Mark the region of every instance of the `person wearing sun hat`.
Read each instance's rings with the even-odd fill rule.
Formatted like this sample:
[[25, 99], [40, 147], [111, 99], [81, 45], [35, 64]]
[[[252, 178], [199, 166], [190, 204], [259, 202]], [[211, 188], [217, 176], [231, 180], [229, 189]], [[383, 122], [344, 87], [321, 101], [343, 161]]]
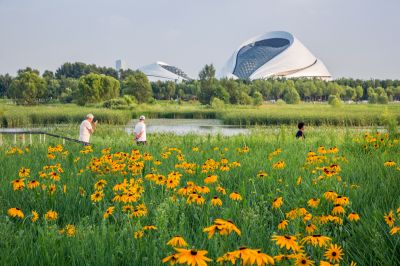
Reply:
[[142, 115], [139, 118], [139, 122], [135, 125], [134, 132], [135, 136], [135, 140], [138, 145], [144, 145], [147, 143], [146, 132], [145, 117], [146, 116]]
[[86, 145], [89, 144], [91, 134], [93, 134], [95, 128], [97, 123], [97, 121], [94, 122], [92, 126], [92, 124], [94, 117], [94, 115], [90, 113], [86, 115], [86, 119], [84, 120], [83, 121], [80, 126], [80, 131], [79, 140], [85, 143]]

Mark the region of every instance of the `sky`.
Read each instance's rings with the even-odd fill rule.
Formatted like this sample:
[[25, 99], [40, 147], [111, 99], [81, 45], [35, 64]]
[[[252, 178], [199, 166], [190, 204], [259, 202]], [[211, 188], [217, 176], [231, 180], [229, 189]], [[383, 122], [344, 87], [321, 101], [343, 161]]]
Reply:
[[400, 79], [400, 21], [399, 16], [400, 0], [199, 0], [8, 0], [0, 0], [0, 74], [8, 73], [15, 75], [17, 70], [28, 66], [38, 69], [42, 72], [47, 69], [54, 71], [65, 62], [82, 62], [111, 67], [115, 67], [115, 60], [121, 59], [127, 62], [128, 68], [136, 69], [159, 60], [181, 68], [191, 76], [196, 77], [205, 64], [213, 63], [218, 71], [242, 42], [257, 35], [276, 30], [288, 31], [297, 37], [312, 53], [323, 61], [334, 78], [349, 77], [366, 79], [375, 78]]

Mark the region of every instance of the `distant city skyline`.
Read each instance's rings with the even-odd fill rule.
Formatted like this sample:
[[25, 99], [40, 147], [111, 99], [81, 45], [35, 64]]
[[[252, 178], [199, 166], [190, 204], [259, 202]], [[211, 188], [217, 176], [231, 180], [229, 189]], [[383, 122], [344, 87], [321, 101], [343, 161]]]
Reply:
[[54, 71], [65, 62], [81, 62], [114, 68], [117, 59], [127, 62], [127, 67], [135, 69], [158, 61], [162, 61], [181, 68], [190, 76], [196, 78], [203, 65], [213, 63], [218, 71], [238, 47], [249, 38], [269, 31], [282, 30], [292, 33], [319, 58], [323, 61], [334, 78], [347, 77], [367, 79], [374, 78], [387, 79], [400, 79], [400, 54], [399, 47], [400, 41], [398, 11], [400, 7], [400, 1], [394, 0], [377, 1], [373, 0], [282, 0], [278, 1], [258, 0], [249, 1], [239, 0], [212, 0], [196, 1], [174, 0], [133, 1], [121, 0], [112, 1], [100, 0], [39, 0], [35, 1], [23, 0], [0, 0], [0, 35], [3, 39], [0, 43], [0, 74], [9, 73], [14, 76], [18, 70], [28, 66], [42, 71], [47, 70]]

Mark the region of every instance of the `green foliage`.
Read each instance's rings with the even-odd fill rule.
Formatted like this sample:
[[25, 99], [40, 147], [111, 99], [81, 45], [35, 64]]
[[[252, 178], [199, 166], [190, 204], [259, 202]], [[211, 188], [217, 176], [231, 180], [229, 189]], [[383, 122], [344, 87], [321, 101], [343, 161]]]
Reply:
[[38, 104], [40, 99], [43, 99], [47, 91], [45, 80], [41, 77], [35, 72], [31, 71], [21, 71], [18, 75], [12, 82], [10, 88], [10, 96], [16, 100], [17, 104], [30, 105]]
[[284, 105], [287, 103], [282, 99], [278, 99], [276, 102], [277, 105]]
[[382, 104], [388, 104], [388, 100], [389, 101], [387, 94], [386, 96], [386, 93], [383, 94], [378, 96], [377, 101], [377, 103]]
[[263, 101], [263, 97], [261, 93], [257, 91], [254, 93], [253, 100], [253, 105], [258, 106], [262, 105]]
[[296, 89], [294, 84], [293, 81], [289, 80], [288, 82], [287, 80], [287, 86], [285, 90], [284, 89], [284, 94], [283, 99], [286, 103], [291, 104], [297, 104], [300, 102], [300, 98], [299, 94]]
[[123, 84], [123, 94], [126, 95], [131, 95], [135, 97], [139, 103], [143, 103], [149, 101], [152, 97], [152, 91], [151, 86], [146, 75], [143, 73], [139, 71], [135, 71], [135, 72], [129, 75], [124, 79]]
[[328, 99], [328, 103], [332, 106], [335, 106], [336, 107], [341, 105], [342, 103], [342, 102], [338, 96], [336, 95], [330, 95]]
[[118, 97], [120, 89], [120, 85], [119, 81], [113, 78], [108, 76], [91, 73], [87, 75], [83, 76], [79, 79], [79, 86], [78, 84], [79, 89], [77, 93], [77, 103], [80, 105], [84, 105], [88, 103], [98, 103], [102, 101], [107, 100]]
[[216, 97], [214, 97], [211, 102], [211, 106], [214, 110], [215, 109], [219, 110], [225, 108], [225, 104], [224, 101], [221, 100]]

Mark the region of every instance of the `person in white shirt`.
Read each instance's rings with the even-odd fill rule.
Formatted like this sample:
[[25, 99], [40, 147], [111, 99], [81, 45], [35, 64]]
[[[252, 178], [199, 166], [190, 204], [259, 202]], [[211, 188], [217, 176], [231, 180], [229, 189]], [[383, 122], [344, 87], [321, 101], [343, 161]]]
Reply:
[[135, 136], [135, 140], [138, 145], [145, 145], [147, 140], [146, 137], [146, 126], [144, 122], [145, 120], [145, 116], [141, 115], [139, 119], [139, 122], [135, 125], [134, 132]]
[[89, 143], [91, 134], [93, 134], [95, 128], [97, 123], [97, 121], [92, 124], [94, 117], [94, 115], [92, 114], [88, 114], [87, 116], [86, 114], [86, 119], [81, 123], [80, 127], [80, 131], [79, 140], [87, 143], [87, 144]]

